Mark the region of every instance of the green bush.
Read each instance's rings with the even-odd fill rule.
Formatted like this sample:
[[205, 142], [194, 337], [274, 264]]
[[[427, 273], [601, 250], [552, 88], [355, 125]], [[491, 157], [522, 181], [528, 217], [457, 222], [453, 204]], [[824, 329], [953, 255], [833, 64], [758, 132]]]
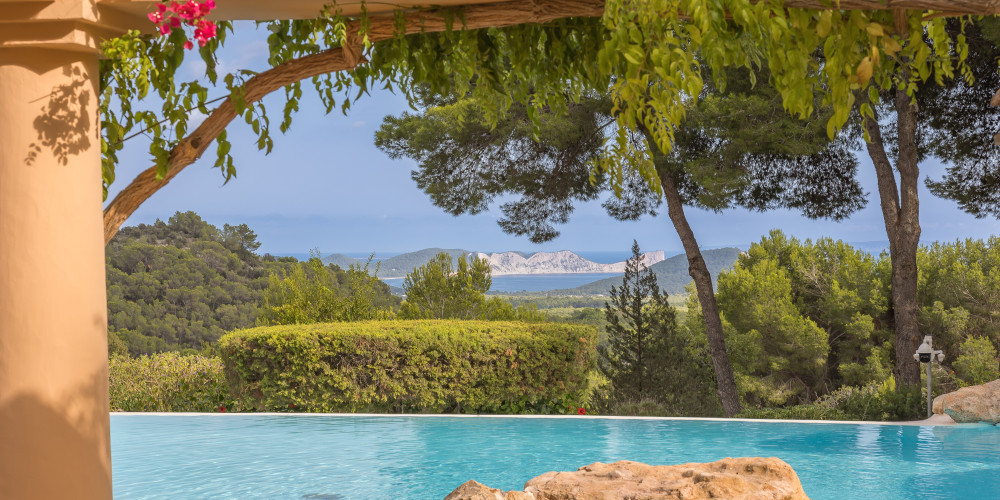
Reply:
[[924, 400], [919, 387], [901, 387], [897, 389], [895, 379], [890, 376], [887, 380], [868, 384], [862, 387], [844, 386], [812, 403], [781, 408], [748, 408], [738, 415], [744, 418], [761, 418], [815, 420], [884, 420], [889, 421], [912, 420], [924, 418]]
[[829, 408], [815, 404], [805, 404], [788, 407], [774, 408], [745, 408], [736, 416], [740, 418], [765, 419], [800, 420], [850, 420], [849, 416], [843, 412], [835, 408]]
[[907, 387], [897, 387], [893, 376], [891, 376], [883, 382], [874, 382], [861, 387], [851, 386], [844, 386], [817, 401], [816, 405], [829, 408], [835, 408], [845, 413], [848, 420], [865, 420], [898, 421], [925, 418], [925, 399], [919, 386]]
[[109, 329], [107, 332], [108, 340], [108, 351], [109, 357], [117, 355], [125, 356], [128, 355], [128, 346], [117, 333]]
[[225, 382], [222, 361], [217, 357], [183, 356], [174, 352], [169, 352], [133, 358], [114, 354], [109, 361], [109, 386], [112, 411], [203, 412], [220, 411], [220, 407], [230, 410], [236, 408]]
[[231, 389], [244, 407], [269, 411], [294, 410], [318, 412], [414, 412], [551, 413], [580, 402], [586, 393], [588, 372], [594, 368], [596, 332], [592, 327], [560, 324], [459, 321], [455, 320], [425, 320], [417, 321], [382, 321], [263, 327], [232, 332], [222, 338], [219, 345]]
[[983, 384], [1000, 378], [1000, 367], [998, 369], [997, 352], [990, 340], [983, 337], [970, 336], [960, 345], [959, 354], [953, 365], [954, 371], [962, 386]]
[[919, 387], [901, 387], [897, 389], [894, 378], [890, 376], [887, 380], [859, 387], [851, 386], [844, 386], [812, 403], [780, 408], [747, 408], [737, 416], [745, 418], [827, 420], [903, 421], [925, 418], [925, 400]]

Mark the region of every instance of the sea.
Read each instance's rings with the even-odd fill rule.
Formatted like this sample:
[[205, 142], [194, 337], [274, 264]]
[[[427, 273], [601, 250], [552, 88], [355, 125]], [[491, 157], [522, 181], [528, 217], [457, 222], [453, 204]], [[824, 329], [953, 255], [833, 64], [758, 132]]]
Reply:
[[[622, 273], [569, 273], [567, 274], [541, 274], [519, 275], [502, 275], [492, 277], [491, 292], [536, 292], [572, 288], [610, 277], [622, 276]], [[404, 278], [385, 278], [381, 280], [393, 287], [402, 287]]]
[[[631, 251], [573, 251], [579, 256], [597, 263], [612, 263], [621, 262], [627, 260], [631, 255]], [[375, 252], [373, 262], [384, 260], [401, 254], [404, 252]], [[300, 260], [308, 260], [310, 256], [309, 252], [281, 252], [280, 255], [294, 257]], [[365, 261], [367, 260], [371, 253], [345, 252], [343, 254], [349, 257]]]
[[[537, 292], [573, 288], [610, 277], [621, 276], [621, 273], [566, 273], [564, 274], [543, 274], [509, 275], [493, 276], [490, 292]], [[626, 261], [631, 255], [631, 251], [573, 251], [578, 255], [593, 262], [606, 264]], [[402, 254], [400, 252], [376, 252], [372, 263]], [[401, 287], [405, 278], [384, 278], [381, 280], [393, 287]], [[344, 253], [344, 255], [366, 261], [371, 253]], [[309, 259], [309, 253], [285, 253], [301, 260]]]

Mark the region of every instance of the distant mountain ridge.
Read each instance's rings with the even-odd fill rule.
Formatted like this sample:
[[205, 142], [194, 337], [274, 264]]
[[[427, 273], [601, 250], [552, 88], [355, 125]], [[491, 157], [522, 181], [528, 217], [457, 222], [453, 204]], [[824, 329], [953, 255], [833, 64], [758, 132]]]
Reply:
[[[679, 254], [649, 266], [657, 277], [658, 286], [667, 293], [673, 295], [686, 293], [685, 288], [692, 280], [688, 272], [689, 265], [685, 254]], [[723, 248], [721, 249], [702, 250], [702, 255], [714, 282], [722, 270], [732, 268], [742, 251], [737, 248]], [[612, 285], [620, 286], [622, 282], [622, 277], [611, 277], [569, 289], [552, 290], [546, 293], [551, 296], [567, 295], [572, 296], [608, 295]]]
[[[429, 248], [414, 252], [404, 253], [378, 262], [378, 277], [383, 278], [397, 278], [404, 277], [414, 269], [424, 265], [440, 252], [444, 252], [450, 255], [455, 263], [462, 254], [472, 258], [482, 258], [489, 261], [493, 276], [524, 274], [617, 273], [624, 273], [625, 261], [607, 264], [594, 262], [567, 250], [552, 252], [540, 252], [530, 253], [513, 251], [489, 254], [458, 249]], [[331, 254], [322, 258], [323, 262], [335, 264], [345, 269], [354, 264], [362, 264], [363, 261], [340, 254]], [[663, 250], [643, 253], [643, 261], [648, 267], [666, 259]], [[374, 272], [374, 264], [368, 270]]]
[[[472, 252], [461, 249], [428, 248], [412, 252], [404, 253], [372, 263], [369, 267], [369, 272], [374, 272], [377, 264], [379, 278], [402, 278], [415, 269], [428, 263], [439, 253], [444, 252], [450, 255], [455, 263], [460, 255], [468, 255]], [[345, 269], [353, 264], [363, 265], [365, 260], [355, 259], [342, 254], [331, 254], [322, 258], [323, 263], [334, 264]]]
[[345, 270], [347, 270], [350, 266], [364, 263], [358, 259], [357, 259], [341, 254], [332, 254], [322, 258], [322, 261], [326, 264], [333, 264]]

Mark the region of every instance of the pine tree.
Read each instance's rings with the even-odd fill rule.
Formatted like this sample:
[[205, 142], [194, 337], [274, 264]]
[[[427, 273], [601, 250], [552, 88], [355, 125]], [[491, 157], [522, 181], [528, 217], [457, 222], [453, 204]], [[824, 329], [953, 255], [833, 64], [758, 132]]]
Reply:
[[682, 346], [677, 331], [676, 312], [667, 302], [667, 296], [660, 291], [655, 274], [643, 263], [638, 244], [634, 240], [632, 248], [633, 255], [626, 263], [622, 286], [611, 288], [611, 302], [604, 305], [607, 321], [608, 343], [598, 348], [600, 372], [610, 380], [613, 399], [620, 401], [633, 401], [650, 400], [661, 402], [669, 399], [670, 373], [672, 362], [681, 362]]

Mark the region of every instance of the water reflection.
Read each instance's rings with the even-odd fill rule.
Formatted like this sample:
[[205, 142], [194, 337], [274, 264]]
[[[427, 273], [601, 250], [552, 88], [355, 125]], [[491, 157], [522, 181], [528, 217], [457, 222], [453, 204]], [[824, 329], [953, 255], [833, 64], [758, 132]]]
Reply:
[[112, 416], [113, 473], [116, 498], [441, 498], [469, 478], [503, 489], [520, 489], [526, 480], [551, 470], [573, 470], [596, 461], [611, 462], [624, 459], [656, 464], [714, 461], [729, 456], [777, 456], [793, 466], [810, 498], [934, 499], [939, 498], [1000, 498], [1000, 429], [987, 426], [927, 427], [903, 426], [647, 420], [614, 420], [583, 417], [554, 419], [503, 418], [270, 416], [238, 415], [203, 417]]

